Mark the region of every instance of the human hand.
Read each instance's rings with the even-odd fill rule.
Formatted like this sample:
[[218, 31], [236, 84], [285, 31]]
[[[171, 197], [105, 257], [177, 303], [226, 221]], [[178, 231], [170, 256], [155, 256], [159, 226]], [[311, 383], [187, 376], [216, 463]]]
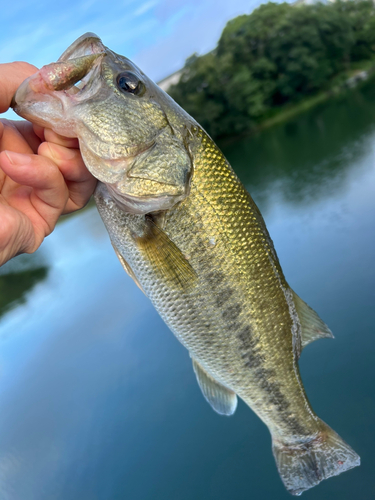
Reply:
[[[94, 190], [97, 181], [87, 170], [82, 160], [78, 147], [78, 140], [59, 136], [51, 130], [37, 127], [26, 121], [18, 121], [0, 120], [0, 265], [19, 253], [32, 253], [39, 247], [45, 237], [52, 232], [60, 215], [78, 210], [86, 204]], [[0, 112], [6, 111], [16, 90], [22, 81], [35, 72], [36, 68], [26, 63], [11, 63], [9, 64], [0, 64]]]

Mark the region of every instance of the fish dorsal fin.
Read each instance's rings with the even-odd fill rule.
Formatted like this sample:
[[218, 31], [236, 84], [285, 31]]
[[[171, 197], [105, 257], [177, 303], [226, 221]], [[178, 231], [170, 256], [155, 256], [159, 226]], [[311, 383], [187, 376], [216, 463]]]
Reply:
[[333, 334], [326, 324], [321, 319], [316, 312], [301, 299], [296, 293], [292, 291], [293, 295], [293, 298], [297, 313], [300, 321], [302, 333], [301, 340], [301, 345], [302, 349], [311, 342], [321, 338], [333, 338]]
[[194, 285], [197, 279], [197, 275], [191, 265], [182, 252], [171, 240], [165, 232], [155, 224], [151, 217], [146, 216], [145, 221], [146, 222], [144, 236], [135, 238], [137, 244], [141, 251], [145, 253], [148, 261], [155, 271], [158, 274], [172, 286], [178, 287], [183, 290], [187, 290]]
[[235, 393], [218, 382], [204, 370], [198, 362], [192, 357], [193, 367], [198, 383], [206, 400], [216, 412], [222, 415], [230, 416], [235, 412], [237, 405], [237, 397]]
[[139, 288], [144, 294], [144, 291], [133, 271], [128, 263], [125, 259], [121, 254], [115, 245], [112, 242], [112, 245], [119, 260], [122, 266], [127, 273], [134, 281]]

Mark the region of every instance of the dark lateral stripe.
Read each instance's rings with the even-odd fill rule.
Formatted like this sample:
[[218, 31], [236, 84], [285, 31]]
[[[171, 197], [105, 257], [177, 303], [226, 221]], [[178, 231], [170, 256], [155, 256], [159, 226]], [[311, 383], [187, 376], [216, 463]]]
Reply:
[[227, 288], [228, 289], [224, 289], [222, 293], [216, 298], [216, 305], [220, 308], [222, 307], [227, 303], [229, 299], [233, 294], [234, 293], [233, 289]]
[[264, 367], [265, 361], [264, 354], [262, 353], [260, 343], [258, 339], [252, 335], [251, 327], [247, 325], [238, 330], [236, 335], [240, 342], [241, 358], [243, 359], [245, 367], [251, 370], [256, 381], [257, 387], [264, 391], [267, 395], [267, 402], [273, 405], [276, 411], [285, 415], [291, 428], [297, 433], [302, 435], [306, 434], [306, 430], [295, 417], [291, 418], [286, 417], [290, 406], [290, 403], [282, 392], [279, 383], [274, 381], [276, 373], [273, 369]]
[[209, 283], [211, 286], [215, 287], [219, 285], [224, 281], [225, 281], [225, 276], [222, 272], [218, 271], [212, 271], [206, 275], [206, 279]]
[[242, 307], [238, 304], [234, 304], [234, 305], [227, 307], [222, 313], [222, 315], [223, 319], [232, 323], [237, 319], [240, 314], [242, 310]]

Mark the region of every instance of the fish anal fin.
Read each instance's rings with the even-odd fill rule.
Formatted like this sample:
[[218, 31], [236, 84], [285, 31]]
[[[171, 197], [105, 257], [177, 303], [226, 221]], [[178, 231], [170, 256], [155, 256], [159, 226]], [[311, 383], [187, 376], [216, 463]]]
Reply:
[[321, 319], [316, 312], [301, 299], [296, 293], [292, 291], [293, 295], [293, 299], [300, 322], [302, 331], [301, 338], [301, 342], [302, 350], [307, 345], [316, 340], [322, 338], [333, 338], [333, 334], [326, 324]]
[[192, 357], [193, 368], [197, 378], [198, 384], [202, 391], [203, 395], [207, 401], [216, 412], [222, 415], [230, 416], [235, 412], [237, 405], [237, 397], [235, 393], [218, 382], [202, 368], [200, 364]]
[[134, 281], [139, 288], [144, 294], [144, 291], [133, 271], [129, 264], [128, 263], [119, 251], [116, 246], [112, 243], [112, 245], [119, 260], [122, 266], [127, 273]]
[[145, 216], [145, 223], [146, 221], [144, 235], [140, 237], [136, 235], [135, 240], [138, 247], [146, 256], [148, 261], [155, 271], [158, 274], [173, 287], [179, 288], [183, 290], [187, 290], [196, 284], [197, 276], [191, 265], [182, 252], [161, 228], [158, 227], [150, 216]]

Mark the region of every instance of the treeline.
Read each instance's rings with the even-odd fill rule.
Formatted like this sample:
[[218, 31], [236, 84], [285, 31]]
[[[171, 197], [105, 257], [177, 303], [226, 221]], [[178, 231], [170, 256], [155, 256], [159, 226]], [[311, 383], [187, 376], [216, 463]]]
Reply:
[[179, 83], [167, 90], [175, 100], [205, 128], [210, 135], [216, 138], [245, 132], [255, 127], [263, 120], [288, 103], [296, 102], [307, 96], [329, 87], [334, 77], [346, 70], [355, 62], [371, 59], [375, 56], [375, 6], [372, 0], [334, 2], [329, 4], [297, 5], [269, 3], [261, 6], [249, 15], [242, 15], [228, 22], [214, 51], [202, 56], [193, 55], [186, 61]]

